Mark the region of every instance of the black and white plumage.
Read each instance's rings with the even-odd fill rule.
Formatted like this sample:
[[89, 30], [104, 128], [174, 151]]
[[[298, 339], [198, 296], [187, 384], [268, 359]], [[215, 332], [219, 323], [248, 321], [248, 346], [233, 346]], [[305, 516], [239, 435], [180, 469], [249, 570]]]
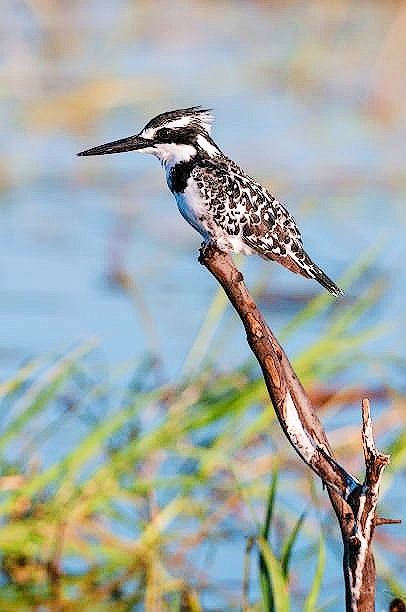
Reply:
[[210, 111], [194, 107], [163, 113], [151, 120], [139, 134], [83, 151], [77, 155], [98, 155], [135, 150], [157, 156], [164, 167], [168, 186], [175, 197], [181, 214], [201, 235], [206, 243], [213, 243], [220, 249], [228, 253], [256, 254], [265, 259], [276, 261], [292, 271], [317, 281], [336, 297], [344, 292], [313, 262], [303, 248], [301, 236], [294, 219], [282, 204], [265, 188], [249, 176], [235, 163], [223, 154], [210, 136], [213, 117]]

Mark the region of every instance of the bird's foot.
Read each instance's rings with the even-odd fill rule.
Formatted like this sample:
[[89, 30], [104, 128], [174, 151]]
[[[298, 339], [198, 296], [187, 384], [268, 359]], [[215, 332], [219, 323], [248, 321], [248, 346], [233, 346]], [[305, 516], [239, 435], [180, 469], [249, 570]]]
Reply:
[[210, 242], [202, 242], [200, 249], [199, 256], [199, 261], [201, 264], [203, 259], [207, 259], [213, 257], [214, 254], [219, 252], [219, 251], [218, 247], [214, 244]]

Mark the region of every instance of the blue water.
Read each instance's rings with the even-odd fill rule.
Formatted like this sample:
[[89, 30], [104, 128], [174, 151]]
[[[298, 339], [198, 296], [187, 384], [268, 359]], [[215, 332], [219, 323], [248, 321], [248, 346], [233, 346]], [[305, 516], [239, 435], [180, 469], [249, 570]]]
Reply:
[[[136, 360], [151, 348], [161, 355], [165, 379], [174, 379], [180, 371], [217, 286], [197, 261], [200, 238], [181, 218], [164, 183], [162, 170], [154, 158], [135, 154], [77, 159], [76, 151], [137, 132], [155, 113], [198, 103], [215, 109], [214, 137], [221, 148], [251, 174], [271, 187], [296, 217], [309, 253], [335, 280], [372, 245], [383, 245], [367, 279], [385, 276], [389, 291], [364, 323], [388, 322], [390, 328], [384, 339], [372, 347], [378, 358], [388, 353], [405, 358], [406, 245], [405, 240], [406, 150], [405, 77], [396, 80], [396, 87], [378, 87], [386, 73], [381, 64], [388, 28], [395, 18], [394, 8], [380, 3], [333, 11], [318, 3], [288, 4], [237, 2], [201, 3], [171, 2], [171, 11], [162, 10], [162, 3], [101, 0], [55, 5], [54, 13], [10, 0], [0, 5], [0, 31], [3, 83], [0, 93], [0, 311], [1, 315], [0, 374], [5, 377], [30, 358], [49, 352], [60, 352], [94, 335], [101, 340], [97, 358], [109, 363]], [[252, 257], [243, 264], [249, 286], [263, 281], [268, 295], [308, 298], [321, 290], [316, 284]], [[107, 279], [119, 265], [129, 272], [154, 325], [149, 333], [133, 301]], [[243, 333], [236, 323], [230, 343], [217, 358], [223, 370], [250, 358]], [[298, 307], [277, 300], [264, 308], [270, 325], [278, 333]], [[288, 343], [292, 355], [318, 335], [318, 323]], [[349, 290], [349, 299], [355, 299], [369, 284], [364, 280]], [[389, 56], [389, 67], [396, 71], [396, 54]], [[403, 385], [398, 371], [389, 375]], [[371, 372], [360, 372], [370, 382]]]
[[[129, 299], [105, 282], [117, 260], [132, 274], [152, 316], [168, 376], [176, 375], [200, 325], [214, 289], [214, 282], [196, 262], [199, 237], [179, 216], [155, 159], [132, 154], [94, 159], [75, 159], [75, 151], [138, 131], [150, 116], [168, 108], [199, 103], [216, 109], [214, 135], [223, 150], [243, 165], [250, 173], [271, 186], [297, 217], [308, 251], [335, 279], [372, 244], [382, 241], [384, 248], [374, 271], [387, 275], [391, 290], [379, 314], [396, 328], [389, 350], [404, 351], [398, 332], [404, 324], [405, 176], [403, 167], [406, 151], [404, 115], [395, 116], [390, 124], [370, 118], [367, 95], [374, 68], [361, 54], [357, 64], [343, 47], [341, 61], [336, 39], [326, 40], [327, 50], [306, 63], [301, 54], [323, 43], [311, 34], [328, 17], [304, 10], [304, 31], [298, 29], [294, 7], [269, 8], [247, 4], [226, 5], [205, 11], [204, 6], [175, 3], [171, 12], [156, 13], [150, 4], [101, 3], [75, 7], [64, 25], [62, 6], [44, 29], [34, 13], [7, 3], [0, 8], [13, 33], [2, 43], [6, 52], [5, 71], [11, 82], [2, 95], [2, 133], [1, 166], [4, 178], [1, 212], [0, 308], [3, 324], [0, 370], [5, 374], [29, 357], [45, 351], [61, 350], [90, 335], [98, 335], [107, 360], [131, 360], [146, 348], [139, 319]], [[320, 290], [302, 279], [256, 260], [246, 263], [248, 278], [269, 278], [268, 291], [286, 294], [314, 293]], [[368, 27], [375, 41], [368, 44], [375, 51], [376, 36], [383, 36], [379, 20], [381, 9], [368, 13]], [[338, 31], [355, 53], [358, 38], [343, 24]], [[288, 317], [279, 310], [267, 313], [277, 331]], [[62, 45], [54, 53], [46, 47], [46, 36]], [[336, 72], [326, 65], [327, 59], [340, 63]], [[352, 28], [357, 28], [363, 11], [354, 15]], [[307, 81], [295, 73], [302, 62]], [[240, 361], [249, 355], [241, 341]], [[77, 46], [64, 48], [70, 35]]]

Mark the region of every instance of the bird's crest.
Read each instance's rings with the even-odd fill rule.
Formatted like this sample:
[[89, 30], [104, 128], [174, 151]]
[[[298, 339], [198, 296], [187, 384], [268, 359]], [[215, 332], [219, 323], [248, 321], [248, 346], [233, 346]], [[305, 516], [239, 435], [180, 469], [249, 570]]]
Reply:
[[163, 113], [155, 117], [146, 125], [141, 134], [145, 138], [153, 138], [159, 129], [166, 128], [171, 129], [191, 127], [201, 128], [205, 132], [210, 135], [211, 131], [211, 127], [214, 117], [210, 109], [203, 109], [199, 106], [195, 106], [187, 108], [175, 110]]

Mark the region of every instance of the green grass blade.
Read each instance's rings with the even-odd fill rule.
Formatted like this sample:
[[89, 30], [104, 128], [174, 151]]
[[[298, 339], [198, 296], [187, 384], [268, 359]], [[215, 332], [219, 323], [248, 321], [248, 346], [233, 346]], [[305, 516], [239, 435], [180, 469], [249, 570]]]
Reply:
[[323, 534], [321, 533], [320, 535], [318, 553], [318, 558], [316, 570], [312, 584], [308, 595], [305, 601], [303, 611], [306, 612], [315, 612], [316, 608], [317, 600], [319, 596], [321, 588], [321, 585], [324, 573], [326, 560], [326, 553]]
[[204, 319], [182, 368], [181, 377], [186, 378], [197, 372], [206, 354], [215, 334], [218, 325], [229, 303], [228, 299], [223, 289], [220, 286], [216, 291], [207, 311]]
[[[48, 469], [32, 478], [19, 492], [19, 494], [32, 496], [49, 484], [55, 482], [58, 484], [58, 490], [67, 488], [71, 481], [77, 480], [80, 476], [81, 471], [88, 461], [97, 455], [103, 449], [103, 445], [109, 437], [120, 429], [124, 425], [149, 402], [156, 398], [162, 392], [154, 391], [149, 393], [144, 394], [138, 398], [137, 404], [124, 410], [95, 426], [89, 435], [82, 440], [70, 454]], [[13, 506], [13, 497], [0, 505], [0, 515], [9, 511]]]
[[279, 465], [277, 459], [273, 468], [272, 474], [272, 478], [269, 490], [268, 500], [265, 519], [263, 529], [261, 534], [264, 539], [268, 541], [272, 519], [274, 510], [274, 506], [278, 481], [279, 475]]
[[0, 399], [2, 399], [14, 392], [18, 390], [22, 385], [26, 383], [31, 376], [40, 365], [43, 361], [40, 359], [35, 359], [19, 369], [16, 374], [10, 378], [4, 381], [0, 382]]
[[[260, 552], [260, 558], [262, 558], [267, 569], [267, 575], [269, 575], [271, 583], [273, 600], [271, 602], [267, 597], [267, 593], [265, 590], [264, 609], [271, 612], [289, 612], [290, 608], [290, 600], [287, 581], [283, 573], [281, 565], [279, 561], [272, 551], [270, 545], [263, 537], [257, 538], [257, 542]], [[261, 576], [261, 586], [262, 584], [262, 573]]]
[[282, 569], [284, 574], [286, 578], [288, 578], [289, 566], [292, 554], [293, 547], [296, 540], [299, 534], [301, 528], [304, 522], [306, 515], [304, 511], [299, 518], [289, 536], [285, 540], [282, 547], [281, 560]]
[[[264, 555], [260, 551], [259, 565], [260, 579], [261, 587], [265, 608], [270, 610], [274, 608], [274, 596], [273, 594], [271, 578], [268, 565], [265, 560]], [[278, 477], [278, 470], [279, 466], [276, 462], [272, 473], [272, 478], [269, 490], [268, 500], [266, 509], [266, 513], [261, 535], [264, 540], [268, 542], [273, 513], [277, 487]]]
[[390, 470], [389, 474], [395, 474], [405, 466], [406, 460], [406, 428], [404, 427], [398, 431], [395, 438], [388, 447], [385, 452], [386, 452], [390, 455], [391, 461]]
[[[291, 320], [285, 327], [279, 335], [282, 343], [299, 328], [326, 311], [334, 302], [334, 297], [325, 292], [323, 292], [310, 301], [308, 305], [304, 308], [295, 316]], [[356, 280], [361, 277], [377, 258], [382, 249], [382, 245], [375, 245], [361, 256], [342, 276], [338, 282], [338, 284], [346, 289]]]
[[34, 382], [16, 402], [14, 408], [16, 415], [12, 421], [0, 435], [0, 451], [2, 451], [7, 443], [18, 434], [25, 424], [56, 396], [57, 392], [76, 366], [78, 360], [95, 348], [97, 341], [92, 339], [73, 350], [58, 360], [41, 375], [39, 379]]
[[351, 327], [355, 322], [359, 320], [364, 313], [377, 303], [384, 293], [387, 286], [386, 280], [379, 278], [368, 288], [368, 290], [342, 312], [340, 316], [335, 317], [334, 321], [329, 326], [328, 330], [330, 336], [338, 336]]

